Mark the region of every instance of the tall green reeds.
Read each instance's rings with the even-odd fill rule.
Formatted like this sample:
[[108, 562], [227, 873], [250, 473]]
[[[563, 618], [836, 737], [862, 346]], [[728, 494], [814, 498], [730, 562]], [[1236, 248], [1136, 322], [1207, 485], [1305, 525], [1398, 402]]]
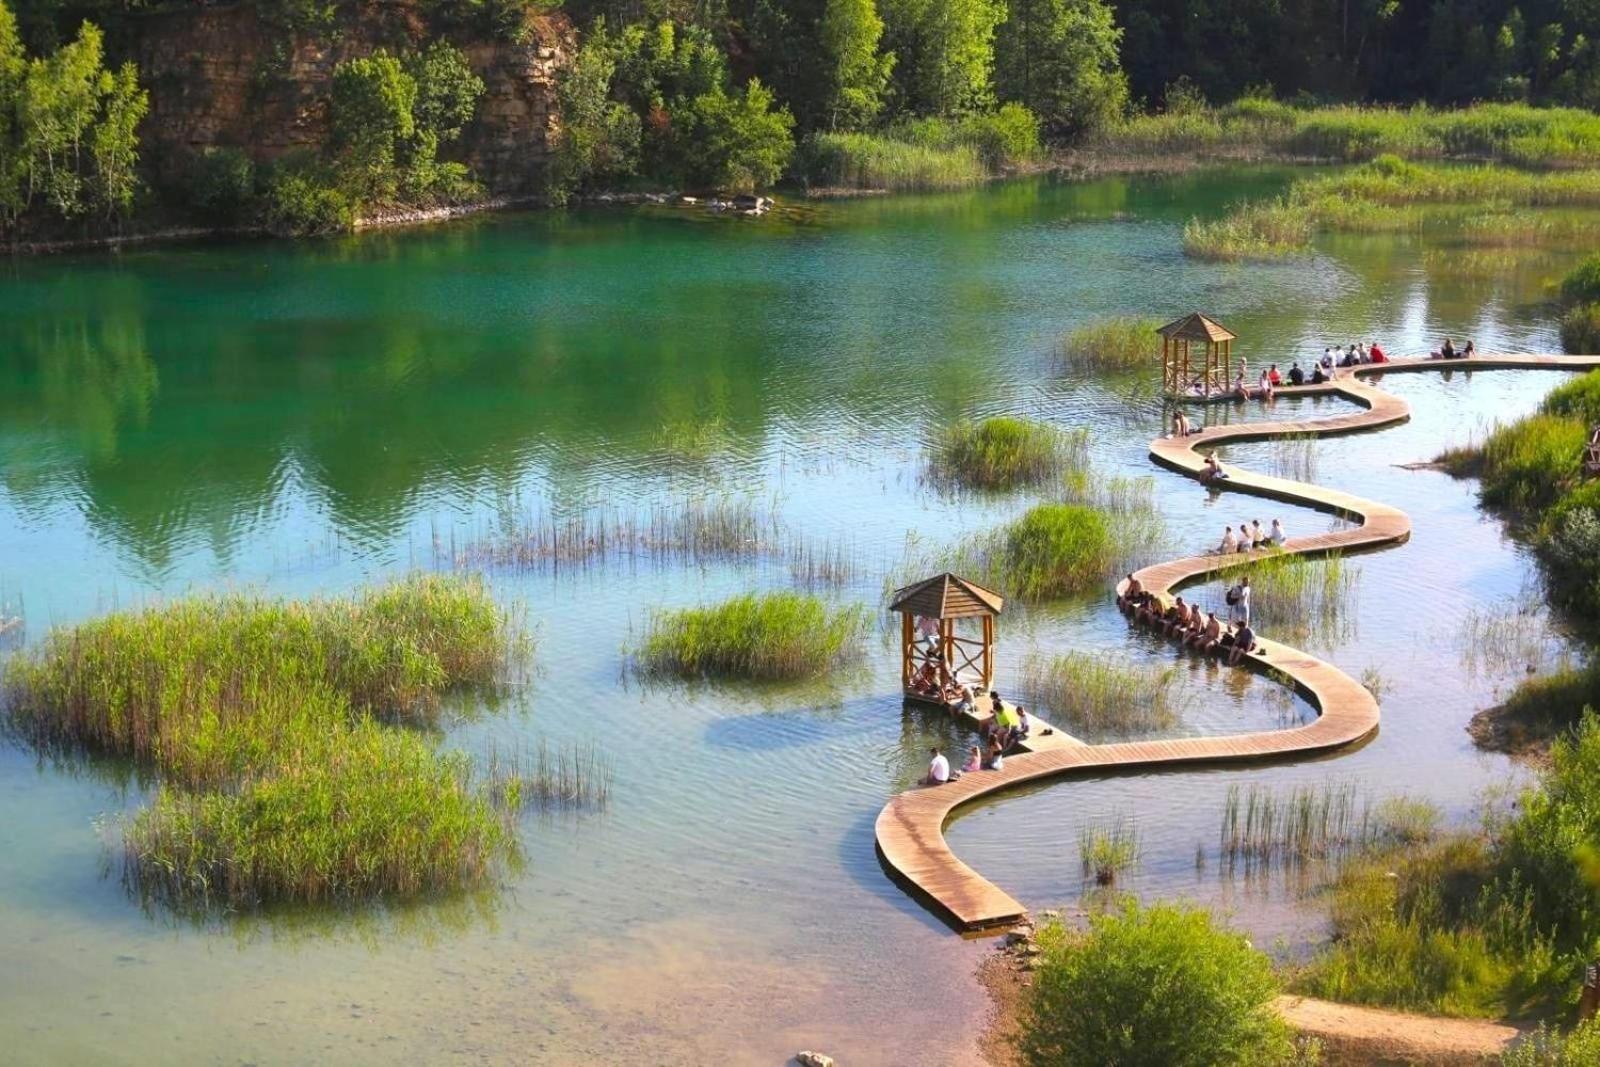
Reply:
[[[1344, 635], [1350, 621], [1345, 604], [1354, 593], [1360, 571], [1335, 553], [1316, 560], [1284, 552], [1271, 552], [1258, 558], [1229, 564], [1219, 574], [1219, 590], [1224, 590], [1245, 576], [1251, 581], [1251, 623], [1256, 631], [1291, 640], [1303, 640], [1315, 634], [1331, 640]], [[1218, 604], [1224, 600], [1219, 591]]]
[[1159, 366], [1160, 345], [1155, 331], [1160, 324], [1156, 320], [1132, 316], [1117, 316], [1091, 322], [1073, 329], [1060, 340], [1059, 357], [1064, 367], [1097, 374], [1120, 374], [1142, 371], [1154, 372]]
[[1137, 863], [1140, 852], [1137, 825], [1130, 816], [1119, 814], [1104, 820], [1088, 820], [1081, 829], [1079, 843], [1080, 862], [1084, 879], [1091, 879], [1101, 886], [1109, 886]]
[[793, 679], [823, 675], [859, 658], [869, 625], [865, 610], [858, 606], [836, 607], [817, 597], [801, 593], [783, 592], [745, 595], [714, 606], [658, 612], [651, 617], [644, 636], [632, 652], [635, 670], [647, 676], [706, 677], [764, 680]]
[[1002, 490], [1043, 483], [1075, 470], [1081, 470], [1087, 462], [1087, 430], [1066, 431], [1052, 425], [1013, 417], [999, 416], [976, 422], [962, 421], [939, 431], [932, 444], [930, 462], [936, 480], [985, 489]]
[[1071, 652], [1055, 656], [1031, 655], [1024, 661], [1020, 683], [1029, 700], [1050, 718], [1078, 730], [1094, 733], [1128, 735], [1170, 729], [1178, 722], [1180, 709], [1172, 691], [1179, 672], [1175, 666], [1157, 670], [1137, 669], [1104, 656], [1079, 652]]
[[135, 890], [177, 905], [247, 907], [278, 902], [402, 897], [477, 884], [515, 840], [462, 756], [440, 754], [425, 734], [383, 725], [432, 726], [453, 691], [491, 692], [526, 647], [479, 581], [425, 575], [345, 598], [287, 601], [244, 595], [195, 597], [140, 611], [119, 613], [49, 634], [38, 649], [14, 662], [7, 674], [6, 705], [12, 729], [42, 751], [119, 756], [155, 772], [163, 784], [153, 803], [124, 827], [125, 877]]

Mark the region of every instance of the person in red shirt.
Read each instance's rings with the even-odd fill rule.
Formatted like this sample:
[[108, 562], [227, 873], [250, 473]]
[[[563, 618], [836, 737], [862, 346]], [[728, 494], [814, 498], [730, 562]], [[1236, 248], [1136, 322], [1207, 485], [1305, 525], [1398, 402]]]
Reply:
[[1375, 340], [1369, 347], [1370, 362], [1375, 364], [1388, 362], [1387, 357]]
[[1281, 385], [1281, 378], [1278, 370], [1276, 364], [1270, 366], [1268, 377], [1270, 382], [1273, 387], [1277, 387]]

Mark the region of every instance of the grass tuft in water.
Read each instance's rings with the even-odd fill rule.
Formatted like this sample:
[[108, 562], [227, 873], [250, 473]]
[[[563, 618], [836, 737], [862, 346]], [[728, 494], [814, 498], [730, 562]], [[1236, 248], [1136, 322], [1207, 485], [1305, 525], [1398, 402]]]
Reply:
[[1002, 490], [1043, 483], [1086, 466], [1088, 433], [1084, 430], [1066, 431], [1048, 424], [1012, 417], [992, 417], [979, 422], [961, 421], [941, 431], [932, 444], [931, 465], [936, 479], [984, 489]]
[[571, 743], [552, 749], [546, 739], [542, 739], [532, 753], [491, 751], [485, 772], [490, 795], [497, 809], [513, 813], [528, 810], [576, 809], [603, 810], [609, 802], [613, 768], [609, 758], [593, 743]]
[[1153, 319], [1130, 316], [1118, 316], [1095, 321], [1073, 329], [1062, 338], [1059, 348], [1060, 361], [1064, 367], [1096, 374], [1121, 374], [1140, 371], [1156, 372], [1160, 365], [1160, 343], [1155, 332], [1160, 323]]
[[1139, 837], [1135, 820], [1124, 814], [1119, 814], [1107, 820], [1090, 820], [1081, 828], [1079, 844], [1080, 861], [1084, 879], [1093, 879], [1100, 886], [1110, 886], [1122, 875], [1134, 867], [1140, 855]]
[[1331, 641], [1345, 637], [1353, 624], [1345, 606], [1354, 593], [1361, 572], [1336, 553], [1315, 559], [1289, 553], [1271, 552], [1257, 559], [1230, 564], [1220, 572], [1216, 596], [1218, 617], [1225, 616], [1224, 591], [1241, 577], [1248, 576], [1251, 583], [1251, 627], [1283, 639], [1298, 641], [1314, 636]]
[[425, 734], [384, 724], [436, 726], [447, 693], [493, 691], [527, 648], [478, 581], [424, 575], [345, 598], [287, 601], [242, 595], [195, 597], [53, 631], [37, 650], [14, 661], [7, 675], [6, 705], [14, 732], [44, 752], [116, 755], [157, 773], [163, 783], [153, 802], [124, 825], [124, 880], [138, 894], [181, 907], [253, 907], [287, 901], [316, 903], [384, 897], [398, 899], [482, 884], [496, 858], [514, 849], [514, 837], [461, 754], [440, 754]]
[[797, 679], [822, 675], [858, 659], [870, 625], [865, 610], [859, 606], [836, 607], [815, 596], [793, 592], [744, 595], [714, 606], [655, 612], [643, 638], [633, 652], [633, 668], [644, 676], [707, 677], [765, 680]]
[[1073, 729], [1091, 733], [1128, 735], [1171, 729], [1181, 717], [1172, 691], [1178, 676], [1177, 666], [1154, 671], [1129, 667], [1104, 656], [1078, 652], [1071, 652], [1052, 657], [1035, 653], [1024, 661], [1020, 682], [1030, 701], [1053, 719]]

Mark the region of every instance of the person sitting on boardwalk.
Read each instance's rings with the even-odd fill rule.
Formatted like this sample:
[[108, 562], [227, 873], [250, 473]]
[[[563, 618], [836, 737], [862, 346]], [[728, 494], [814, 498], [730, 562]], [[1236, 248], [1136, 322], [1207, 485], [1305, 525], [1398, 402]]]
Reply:
[[1254, 539], [1251, 533], [1248, 522], [1241, 521], [1239, 528], [1239, 533], [1237, 551], [1241, 553], [1248, 553], [1254, 546]]
[[1356, 346], [1356, 352], [1359, 364], [1366, 364], [1370, 362], [1370, 356], [1365, 342], [1358, 342]]
[[1195, 432], [1186, 413], [1180, 408], [1174, 413], [1173, 422], [1173, 437], [1186, 437]]
[[1186, 645], [1195, 646], [1200, 635], [1204, 632], [1206, 624], [1205, 614], [1199, 609], [1198, 605], [1192, 605], [1190, 613], [1189, 622], [1178, 636], [1180, 643]]
[[1388, 362], [1388, 357], [1376, 341], [1373, 341], [1370, 345], [1368, 350], [1370, 362], [1374, 364], [1380, 364]]
[[1144, 602], [1137, 608], [1135, 618], [1138, 624], [1146, 626], [1152, 626], [1159, 622], [1163, 613], [1160, 599], [1153, 594], [1146, 592], [1144, 596]]
[[940, 684], [939, 671], [943, 664], [933, 659], [924, 660], [923, 666], [911, 682], [911, 689], [920, 696], [935, 697], [940, 692]]
[[1024, 708], [1019, 705], [1016, 709], [1017, 725], [1014, 732], [1013, 744], [1019, 743], [1026, 740], [1031, 732], [1031, 722]]
[[1232, 525], [1225, 527], [1225, 532], [1221, 541], [1216, 551], [1219, 554], [1230, 554], [1236, 551], [1238, 543], [1238, 539], [1235, 534]]
[[1457, 358], [1470, 358], [1475, 355], [1475, 345], [1473, 341], [1469, 339], [1461, 350], [1457, 354]]
[[1250, 399], [1250, 389], [1246, 386], [1243, 372], [1240, 372], [1237, 376], [1233, 386], [1232, 395], [1236, 401], [1245, 401]]
[[1343, 356], [1338, 362], [1338, 366], [1342, 368], [1349, 368], [1357, 365], [1358, 363], [1355, 346], [1352, 344]]
[[1306, 379], [1304, 372], [1297, 361], [1292, 364], [1288, 374], [1288, 380], [1291, 386], [1299, 386], [1304, 384]]
[[1266, 534], [1258, 519], [1253, 519], [1251, 525], [1251, 529], [1250, 534], [1253, 547], [1258, 548], [1265, 547], [1269, 542]]
[[1324, 384], [1329, 380], [1328, 376], [1323, 367], [1319, 364], [1313, 371], [1310, 381], [1313, 385]]
[[1276, 364], [1270, 364], [1267, 374], [1268, 380], [1272, 386], [1276, 387], [1282, 385], [1282, 380]]
[[1287, 538], [1282, 522], [1280, 518], [1273, 518], [1269, 535], [1269, 541], [1272, 545], [1280, 548], [1284, 546]]
[[1264, 401], [1269, 401], [1273, 399], [1274, 393], [1274, 384], [1267, 372], [1263, 372], [1258, 383], [1257, 396]]
[[1452, 339], [1446, 338], [1439, 351], [1441, 359], [1452, 359], [1456, 357], [1456, 351], [1454, 347]]
[[1238, 629], [1231, 644], [1231, 648], [1228, 661], [1230, 666], [1237, 666], [1245, 654], [1256, 651], [1256, 642], [1254, 632], [1246, 621]]
[[961, 770], [966, 773], [975, 772], [982, 769], [982, 756], [979, 746], [975, 745], [970, 747], [968, 757]]
[[1203, 654], [1209, 654], [1215, 650], [1222, 635], [1222, 626], [1214, 612], [1208, 612], [1205, 624], [1202, 630], [1190, 640], [1190, 645]]
[[930, 749], [931, 759], [927, 776], [922, 783], [926, 785], [933, 786], [945, 784], [950, 780], [951, 773], [948, 761], [939, 748], [936, 746]]
[[1182, 596], [1178, 596], [1173, 607], [1169, 612], [1164, 629], [1165, 634], [1169, 637], [1179, 634], [1188, 624], [1190, 609]]
[[1003, 765], [1004, 747], [996, 742], [990, 741], [983, 764], [983, 769], [999, 771], [1004, 769]]
[[972, 687], [953, 676], [948, 675], [941, 694], [944, 702], [954, 715], [969, 711], [974, 707], [975, 695]]
[[1217, 460], [1214, 453], [1209, 453], [1205, 456], [1203, 468], [1200, 474], [1201, 482], [1209, 483], [1226, 479], [1228, 476]]
[[1122, 593], [1117, 598], [1119, 609], [1127, 613], [1136, 607], [1143, 592], [1143, 587], [1132, 572], [1128, 572], [1126, 583]]
[[996, 726], [993, 732], [993, 739], [999, 743], [1002, 749], [1009, 749], [1017, 738], [1017, 732], [1020, 724], [1015, 710], [1002, 705], [995, 714], [995, 720]]

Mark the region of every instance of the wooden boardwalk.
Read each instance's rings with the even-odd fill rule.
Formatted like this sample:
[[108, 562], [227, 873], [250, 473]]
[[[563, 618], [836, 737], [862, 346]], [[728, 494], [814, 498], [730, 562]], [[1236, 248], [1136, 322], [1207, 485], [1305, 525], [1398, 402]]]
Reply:
[[[1373, 695], [1341, 670], [1305, 652], [1263, 639], [1257, 652], [1246, 657], [1250, 667], [1290, 685], [1319, 712], [1315, 721], [1295, 728], [1220, 737], [1200, 737], [1095, 745], [1083, 744], [1056, 732], [1066, 743], [1007, 757], [1003, 772], [974, 772], [944, 786], [915, 788], [891, 798], [875, 821], [877, 850], [887, 870], [961, 930], [1004, 927], [1026, 914], [1023, 905], [955, 857], [944, 840], [944, 828], [957, 810], [981, 798], [1030, 782], [1075, 773], [1168, 765], [1257, 761], [1323, 752], [1363, 741], [1377, 730], [1380, 710]], [[1388, 374], [1435, 370], [1540, 369], [1585, 370], [1600, 367], [1600, 356], [1499, 355], [1447, 361], [1411, 359], [1341, 370], [1334, 381], [1320, 385], [1283, 388], [1280, 395], [1336, 394], [1355, 402], [1362, 410], [1315, 420], [1248, 423], [1210, 427], [1184, 438], [1159, 438], [1151, 444], [1150, 457], [1162, 466], [1196, 477], [1204, 464], [1202, 452], [1219, 445], [1288, 435], [1321, 436], [1376, 429], [1408, 420], [1410, 404], [1364, 380]], [[1411, 533], [1410, 519], [1399, 509], [1339, 491], [1224, 466], [1228, 476], [1218, 488], [1263, 496], [1338, 514], [1356, 525], [1344, 530], [1286, 541], [1285, 551], [1307, 555], [1369, 550], [1405, 542]], [[1239, 562], [1241, 554], [1210, 554], [1171, 560], [1136, 573], [1144, 588], [1164, 595]]]

